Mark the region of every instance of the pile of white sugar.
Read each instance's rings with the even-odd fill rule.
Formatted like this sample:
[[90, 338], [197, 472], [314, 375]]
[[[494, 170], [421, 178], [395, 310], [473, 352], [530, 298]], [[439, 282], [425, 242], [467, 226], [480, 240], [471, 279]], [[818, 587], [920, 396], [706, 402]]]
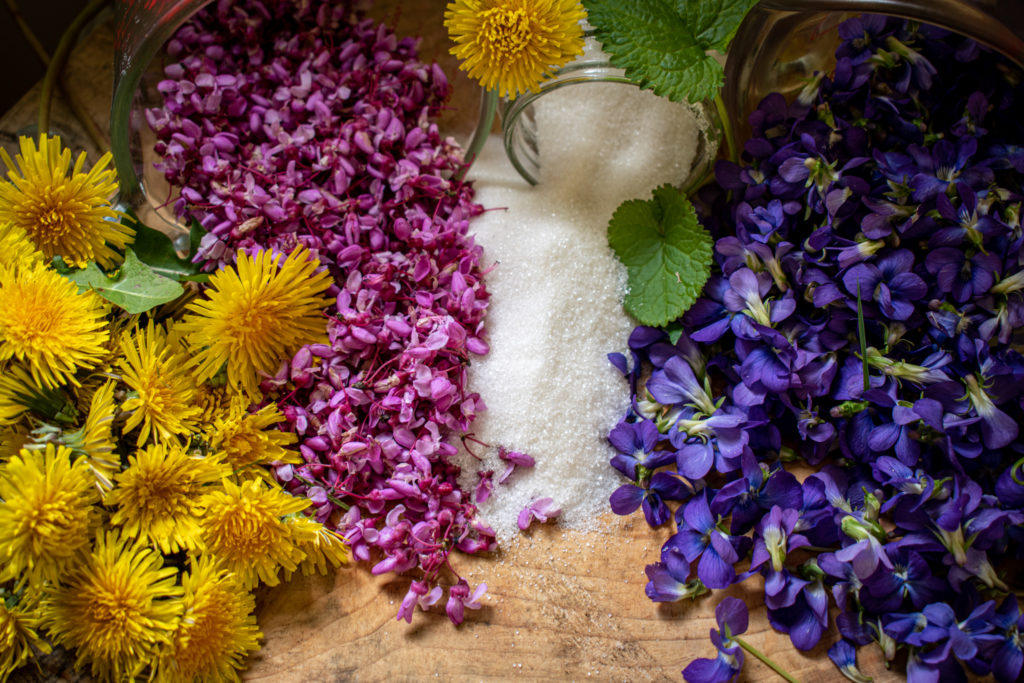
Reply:
[[498, 265], [487, 277], [491, 300], [486, 323], [491, 353], [472, 362], [469, 374], [470, 389], [479, 393], [487, 407], [473, 423], [474, 437], [491, 448], [469, 443], [482, 462], [463, 455], [463, 488], [473, 492], [479, 470], [493, 470], [495, 483], [508, 464], [498, 458], [498, 446], [527, 453], [536, 460], [535, 468], [519, 468], [504, 485], [498, 485], [479, 511], [504, 546], [519, 533], [516, 521], [520, 511], [537, 498], [550, 497], [562, 508], [561, 525], [586, 530], [607, 509], [609, 494], [625, 481], [607, 463], [614, 454], [606, 434], [626, 414], [630, 399], [628, 383], [607, 359], [608, 352], [623, 351], [635, 323], [621, 308], [627, 273], [607, 245], [607, 224], [620, 202], [630, 199], [650, 199], [652, 189], [666, 182], [678, 184], [685, 180], [697, 145], [698, 124], [691, 110], [629, 85], [588, 82], [545, 94], [535, 105], [542, 168], [538, 187], [531, 187], [519, 177], [505, 155], [499, 136], [493, 134], [470, 172], [479, 202], [488, 210], [470, 226], [484, 250], [484, 262]]

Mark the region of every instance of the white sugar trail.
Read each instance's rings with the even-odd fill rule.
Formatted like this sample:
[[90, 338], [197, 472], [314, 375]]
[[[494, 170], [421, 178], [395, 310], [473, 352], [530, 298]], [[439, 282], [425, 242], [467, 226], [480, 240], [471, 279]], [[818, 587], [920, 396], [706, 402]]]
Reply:
[[597, 83], [571, 86], [544, 96], [535, 105], [542, 165], [539, 185], [532, 188], [518, 176], [504, 154], [499, 136], [493, 134], [470, 172], [477, 191], [476, 199], [488, 210], [470, 226], [484, 250], [484, 263], [498, 264], [486, 280], [492, 297], [486, 323], [491, 353], [472, 362], [469, 375], [470, 389], [479, 393], [488, 407], [473, 424], [475, 437], [492, 448], [472, 447], [483, 463], [464, 455], [463, 490], [473, 491], [477, 470], [494, 470], [495, 481], [506, 467], [497, 455], [497, 446], [530, 454], [537, 462], [533, 469], [520, 469], [480, 507], [481, 515], [495, 530], [503, 546], [519, 533], [516, 521], [519, 512], [536, 498], [551, 497], [563, 509], [561, 524], [571, 528], [589, 529], [595, 517], [608, 509], [608, 495], [623, 481], [607, 464], [615, 452], [606, 442], [607, 433], [628, 410], [629, 385], [607, 360], [608, 352], [623, 351], [635, 322], [621, 309], [627, 274], [608, 247], [606, 229], [614, 210], [626, 199], [650, 199], [652, 189], [666, 182], [678, 184], [684, 181], [696, 148], [698, 125], [690, 110], [628, 85]]

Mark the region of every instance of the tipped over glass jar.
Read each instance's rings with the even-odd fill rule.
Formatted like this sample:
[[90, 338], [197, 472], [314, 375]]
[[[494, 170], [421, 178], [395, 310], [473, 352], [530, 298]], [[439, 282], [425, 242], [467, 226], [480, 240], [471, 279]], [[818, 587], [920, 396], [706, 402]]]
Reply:
[[723, 97], [730, 119], [729, 123], [742, 140], [747, 128], [746, 116], [755, 109], [763, 97], [775, 91], [792, 98], [819, 72], [829, 72], [834, 65], [834, 53], [839, 41], [837, 26], [846, 19], [858, 14], [882, 14], [921, 22], [956, 32], [994, 49], [1024, 68], [1024, 13], [1019, 0], [761, 0], [746, 16], [732, 41], [728, 56]]

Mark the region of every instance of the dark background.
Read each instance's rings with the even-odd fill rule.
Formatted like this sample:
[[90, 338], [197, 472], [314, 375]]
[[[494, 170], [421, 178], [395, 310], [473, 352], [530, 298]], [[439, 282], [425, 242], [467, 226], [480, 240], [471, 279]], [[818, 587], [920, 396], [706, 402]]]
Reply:
[[[3, 0], [0, 4], [0, 75], [0, 113], [7, 111], [37, 82], [42, 79], [45, 69], [35, 53], [24, 39], [8, 7], [9, 0]], [[86, 4], [88, 0], [14, 0], [27, 22], [49, 53], [53, 53], [65, 28]]]

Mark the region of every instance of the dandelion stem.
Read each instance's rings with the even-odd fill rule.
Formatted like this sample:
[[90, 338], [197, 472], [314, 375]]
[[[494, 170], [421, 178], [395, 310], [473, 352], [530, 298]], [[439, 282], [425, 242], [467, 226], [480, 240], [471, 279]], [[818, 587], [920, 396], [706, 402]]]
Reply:
[[106, 5], [107, 0], [91, 0], [87, 6], [75, 17], [60, 38], [56, 49], [49, 62], [42, 84], [40, 96], [38, 123], [38, 134], [40, 138], [49, 131], [51, 102], [53, 94], [58, 82], [59, 76], [67, 62], [78, 35], [87, 23], [96, 16], [101, 9]]
[[783, 669], [770, 658], [758, 649], [741, 638], [734, 636], [731, 638], [745, 650], [770, 668], [789, 683], [799, 683], [799, 681]]

